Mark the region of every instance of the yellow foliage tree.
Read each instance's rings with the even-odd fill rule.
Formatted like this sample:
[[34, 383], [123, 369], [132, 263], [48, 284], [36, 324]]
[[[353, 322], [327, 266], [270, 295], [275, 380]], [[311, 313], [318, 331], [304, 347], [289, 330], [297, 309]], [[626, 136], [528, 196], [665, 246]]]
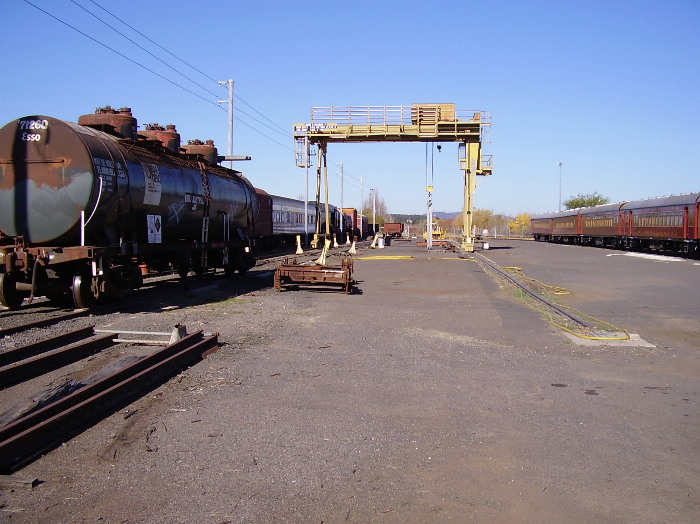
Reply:
[[511, 234], [519, 236], [524, 236], [529, 235], [530, 231], [530, 215], [526, 213], [522, 213], [517, 215], [513, 221], [509, 222], [508, 226]]

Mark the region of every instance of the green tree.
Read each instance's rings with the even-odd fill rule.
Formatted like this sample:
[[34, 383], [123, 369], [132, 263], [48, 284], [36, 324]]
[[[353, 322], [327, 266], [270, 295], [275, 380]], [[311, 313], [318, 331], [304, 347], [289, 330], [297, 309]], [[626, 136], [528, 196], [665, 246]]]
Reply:
[[[388, 213], [387, 206], [385, 200], [381, 197], [377, 190], [374, 200], [374, 207], [376, 222], [377, 226], [383, 226], [385, 222], [385, 217]], [[371, 226], [373, 217], [373, 199], [371, 193], [369, 194], [363, 202], [363, 206], [362, 213], [368, 217], [368, 222]]]
[[568, 209], [572, 209], [595, 206], [609, 203], [610, 199], [601, 195], [596, 192], [584, 195], [579, 193], [576, 197], [571, 197], [562, 203]]
[[480, 235], [484, 229], [488, 230], [492, 230], [496, 223], [496, 218], [491, 210], [474, 209], [472, 218], [473, 224]]

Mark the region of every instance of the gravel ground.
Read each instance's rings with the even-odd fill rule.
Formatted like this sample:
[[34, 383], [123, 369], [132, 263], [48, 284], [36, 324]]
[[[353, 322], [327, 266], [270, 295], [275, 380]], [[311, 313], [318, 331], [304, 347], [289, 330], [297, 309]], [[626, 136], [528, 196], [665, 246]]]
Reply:
[[216, 279], [209, 284], [133, 312], [75, 320], [70, 328], [92, 322], [101, 327], [163, 331], [177, 324], [220, 334], [221, 350], [11, 476], [12, 480], [40, 480], [35, 489], [2, 489], [0, 519], [20, 523], [117, 522], [121, 523], [418, 522], [696, 522], [700, 513], [697, 422], [697, 374], [674, 368], [672, 348], [579, 348], [518, 302], [475, 263], [450, 253], [430, 253], [400, 244], [382, 252], [366, 251], [359, 255], [416, 256], [406, 260], [356, 260], [357, 293], [349, 296], [335, 290], [273, 291], [267, 268], [260, 268], [243, 281]]

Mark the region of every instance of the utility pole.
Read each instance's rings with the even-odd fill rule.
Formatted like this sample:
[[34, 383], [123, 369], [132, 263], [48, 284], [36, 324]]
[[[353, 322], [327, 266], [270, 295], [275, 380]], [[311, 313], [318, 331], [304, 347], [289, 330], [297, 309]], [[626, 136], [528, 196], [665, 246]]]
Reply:
[[234, 81], [230, 79], [227, 81], [218, 81], [218, 84], [228, 86], [228, 100], [219, 100], [218, 103], [223, 103], [228, 102], [228, 114], [229, 118], [228, 127], [228, 153], [229, 167], [233, 170], [233, 98]]
[[376, 235], [376, 188], [371, 188], [372, 196], [372, 204], [373, 222], [372, 220], [373, 232], [372, 230], [373, 235]]
[[308, 218], [309, 216], [308, 212], [309, 190], [309, 175], [310, 153], [310, 143], [308, 137], [305, 137], [305, 188], [304, 211], [304, 247], [309, 247], [309, 233], [308, 228], [309, 222]]
[[360, 232], [360, 236], [361, 238], [364, 232], [362, 229], [362, 216], [363, 208], [362, 210], [363, 202], [363, 177], [360, 177], [360, 205], [358, 211], [358, 219], [359, 224], [356, 224], [355, 228], [356, 226], [359, 230]]
[[562, 211], [562, 173], [561, 169], [563, 164], [561, 161], [557, 164], [559, 168], [559, 211]]
[[427, 215], [426, 217], [427, 221], [427, 225], [426, 229], [427, 233], [426, 244], [428, 252], [432, 247], [432, 225], [433, 220], [432, 205], [432, 194], [434, 187], [430, 184], [426, 189], [428, 195], [427, 208]]
[[341, 244], [345, 242], [344, 235], [346, 235], [344, 224], [344, 212], [343, 208], [344, 190], [344, 166], [342, 162], [340, 164], [339, 162], [341, 183], [340, 204], [340, 234], [341, 238], [339, 239]]

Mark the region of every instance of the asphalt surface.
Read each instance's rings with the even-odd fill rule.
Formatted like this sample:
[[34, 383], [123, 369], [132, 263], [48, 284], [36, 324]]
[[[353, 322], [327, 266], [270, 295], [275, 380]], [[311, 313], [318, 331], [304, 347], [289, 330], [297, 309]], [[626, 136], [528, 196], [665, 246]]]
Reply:
[[562, 285], [572, 294], [562, 299], [569, 305], [637, 332], [644, 338], [660, 346], [679, 346], [690, 349], [700, 349], [700, 261], [671, 256], [584, 247], [520, 241], [497, 241], [490, 244], [496, 248], [482, 253], [503, 267], [514, 265], [522, 268], [525, 274], [553, 285]]
[[361, 251], [355, 261], [356, 294], [348, 296], [336, 290], [273, 291], [269, 274], [257, 291], [233, 298], [236, 288], [217, 285], [186, 306], [166, 305], [158, 312], [109, 317], [106, 324], [163, 330], [176, 321], [221, 334], [224, 348], [120, 413], [112, 416], [13, 475], [13, 479], [41, 479], [37, 488], [2, 490], [0, 519], [16, 522], [262, 522], [372, 523], [496, 522], [695, 523], [700, 515], [700, 435], [697, 430], [700, 367], [698, 261], [656, 261], [603, 250], [512, 241], [494, 241], [485, 255], [502, 266], [519, 266], [527, 275], [571, 291], [560, 300], [638, 334], [654, 346], [579, 346], [517, 298], [518, 294], [471, 259], [447, 252], [430, 252], [400, 241], [385, 249]]

